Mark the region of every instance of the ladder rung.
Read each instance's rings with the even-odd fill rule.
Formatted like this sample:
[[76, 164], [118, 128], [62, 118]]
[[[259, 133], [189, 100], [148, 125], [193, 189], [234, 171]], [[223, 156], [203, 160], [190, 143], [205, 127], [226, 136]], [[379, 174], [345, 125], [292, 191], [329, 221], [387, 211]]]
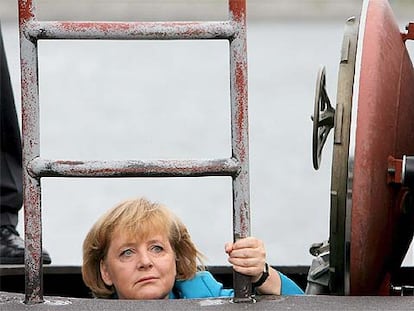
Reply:
[[151, 40], [155, 39], [159, 40], [186, 39], [228, 39], [234, 36], [237, 29], [233, 22], [227, 21], [201, 22], [79, 22], [41, 21], [30, 21], [24, 25], [26, 35], [34, 39], [92, 39], [115, 40]]
[[240, 164], [235, 158], [223, 159], [201, 160], [144, 160], [82, 161], [52, 160], [38, 157], [31, 161], [28, 166], [29, 174], [35, 177], [165, 177], [200, 176], [236, 176], [239, 172], [241, 168]]

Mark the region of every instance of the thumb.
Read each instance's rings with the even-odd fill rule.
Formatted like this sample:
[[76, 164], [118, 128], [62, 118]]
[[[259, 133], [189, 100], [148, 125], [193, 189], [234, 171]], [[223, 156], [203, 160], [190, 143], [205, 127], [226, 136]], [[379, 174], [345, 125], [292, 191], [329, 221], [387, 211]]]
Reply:
[[233, 243], [229, 242], [225, 244], [225, 251], [227, 254], [231, 254], [230, 253], [233, 249]]

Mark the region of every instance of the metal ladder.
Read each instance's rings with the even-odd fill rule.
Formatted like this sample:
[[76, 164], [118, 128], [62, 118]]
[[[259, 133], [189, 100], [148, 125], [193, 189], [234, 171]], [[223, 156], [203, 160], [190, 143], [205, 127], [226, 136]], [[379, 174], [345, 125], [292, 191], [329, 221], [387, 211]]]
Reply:
[[[24, 207], [25, 245], [25, 303], [30, 304], [43, 303], [42, 231], [41, 216], [41, 191], [40, 178], [45, 177], [183, 177], [206, 176], [231, 176], [233, 196], [233, 239], [237, 240], [250, 235], [250, 214], [248, 150], [247, 60], [246, 47], [246, 0], [228, 0], [229, 18], [225, 21], [203, 22], [85, 22], [37, 21], [34, 0], [18, 0], [19, 16], [21, 71], [23, 165]], [[38, 41], [44, 39], [156, 40], [197, 40], [220, 39], [229, 40], [230, 66], [231, 135], [232, 153], [230, 158], [206, 160], [164, 160], [86, 161], [45, 159], [40, 156], [39, 90], [38, 71]], [[252, 302], [250, 277], [233, 272], [233, 280], [235, 293], [234, 302]]]

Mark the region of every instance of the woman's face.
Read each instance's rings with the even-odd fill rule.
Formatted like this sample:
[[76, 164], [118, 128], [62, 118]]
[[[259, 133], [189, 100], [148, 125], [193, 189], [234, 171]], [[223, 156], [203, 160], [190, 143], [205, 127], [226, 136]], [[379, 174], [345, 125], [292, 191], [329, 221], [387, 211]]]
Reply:
[[167, 298], [174, 285], [176, 273], [176, 261], [175, 254], [166, 235], [160, 234], [148, 235], [148, 238], [141, 240], [136, 239], [131, 240], [129, 236], [124, 233], [120, 230], [116, 230], [112, 236], [106, 258], [101, 261], [100, 268], [102, 278], [106, 285], [115, 287], [117, 294], [120, 299], [163, 299]]

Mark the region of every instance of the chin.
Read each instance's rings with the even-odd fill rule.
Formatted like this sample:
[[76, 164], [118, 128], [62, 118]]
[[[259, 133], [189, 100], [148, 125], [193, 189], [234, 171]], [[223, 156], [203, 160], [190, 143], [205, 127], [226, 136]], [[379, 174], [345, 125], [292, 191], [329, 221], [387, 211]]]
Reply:
[[168, 294], [153, 293], [150, 293], [146, 294], [140, 294], [138, 299], [143, 300], [153, 300], [162, 299], [166, 299], [168, 298]]
[[134, 295], [135, 296], [130, 299], [148, 300], [163, 299], [167, 299], [169, 295], [169, 292], [166, 293], [163, 291], [158, 290], [154, 289], [146, 288], [148, 289], [142, 289]]

